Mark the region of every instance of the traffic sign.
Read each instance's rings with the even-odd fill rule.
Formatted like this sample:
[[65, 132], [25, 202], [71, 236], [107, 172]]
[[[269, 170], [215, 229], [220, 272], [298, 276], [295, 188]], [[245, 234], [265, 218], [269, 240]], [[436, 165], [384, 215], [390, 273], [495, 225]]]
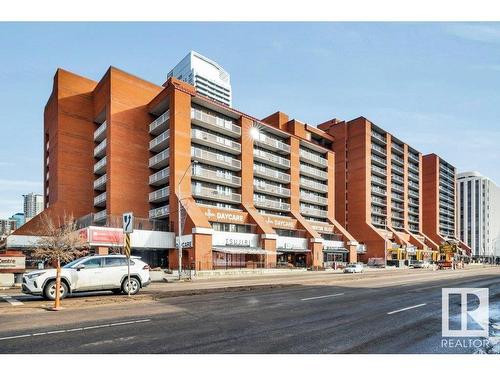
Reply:
[[128, 212], [123, 214], [123, 233], [131, 233], [133, 232], [134, 222], [134, 217], [132, 212]]

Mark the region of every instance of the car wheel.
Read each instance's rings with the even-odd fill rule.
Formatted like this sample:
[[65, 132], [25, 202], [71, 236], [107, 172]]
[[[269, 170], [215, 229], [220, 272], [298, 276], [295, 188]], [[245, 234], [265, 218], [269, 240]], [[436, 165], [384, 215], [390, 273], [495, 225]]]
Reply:
[[[44, 295], [46, 299], [54, 301], [56, 297], [56, 282], [57, 281], [53, 280], [49, 282], [45, 285], [44, 291]], [[68, 288], [65, 282], [61, 281], [60, 295], [60, 299], [62, 299], [66, 297], [68, 293]]]
[[[140, 284], [139, 280], [135, 277], [131, 277], [130, 280], [130, 295], [134, 295], [137, 294], [140, 288]], [[122, 290], [124, 294], [128, 294], [129, 293], [128, 282], [128, 278], [124, 278], [126, 279], [123, 281], [121, 290]]]

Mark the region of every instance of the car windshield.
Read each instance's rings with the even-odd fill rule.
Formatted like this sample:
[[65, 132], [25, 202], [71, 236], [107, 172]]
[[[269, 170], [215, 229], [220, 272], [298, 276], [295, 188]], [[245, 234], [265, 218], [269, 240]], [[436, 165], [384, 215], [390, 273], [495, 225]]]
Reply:
[[70, 268], [74, 265], [80, 261], [81, 261], [81, 258], [79, 259], [74, 260], [67, 264], [62, 267], [63, 268]]

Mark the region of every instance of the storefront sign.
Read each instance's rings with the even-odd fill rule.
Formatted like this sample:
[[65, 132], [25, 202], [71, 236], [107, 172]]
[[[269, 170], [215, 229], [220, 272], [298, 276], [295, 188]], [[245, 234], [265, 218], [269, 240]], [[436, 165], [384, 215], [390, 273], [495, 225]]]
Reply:
[[312, 228], [316, 231], [322, 233], [320, 232], [332, 233], [334, 229], [334, 226], [325, 224], [325, 225], [314, 223], [310, 223]]
[[344, 242], [342, 241], [324, 240], [323, 243], [323, 249], [325, 250], [344, 249], [345, 247]]
[[242, 224], [246, 222], [246, 216], [249, 214], [245, 213], [236, 211], [223, 211], [210, 208], [205, 208], [205, 215], [209, 221], [224, 222], [229, 223]]
[[214, 231], [212, 235], [212, 246], [220, 246], [243, 247], [259, 247], [259, 235], [251, 233], [238, 233], [226, 232]]
[[105, 245], [114, 246], [119, 246], [123, 245], [124, 238], [124, 234], [123, 234], [121, 229], [114, 228], [112, 229], [101, 229], [89, 228], [90, 235], [89, 244], [93, 246]]
[[[181, 236], [182, 244], [183, 249], [190, 248], [194, 247], [193, 246], [193, 238], [192, 234], [188, 234], [190, 235], [185, 235]], [[176, 248], [180, 247], [179, 246], [179, 238], [177, 235], [175, 239]]]
[[282, 236], [278, 236], [277, 243], [277, 248], [286, 249], [302, 249], [306, 250], [307, 248], [307, 238], [301, 238]]
[[296, 227], [296, 220], [266, 216], [263, 215], [266, 221], [270, 226], [283, 229], [295, 229]]
[[0, 270], [7, 270], [5, 269], [12, 270], [24, 270], [25, 268], [25, 262], [26, 258], [24, 257], [25, 256], [21, 257], [0, 256]]

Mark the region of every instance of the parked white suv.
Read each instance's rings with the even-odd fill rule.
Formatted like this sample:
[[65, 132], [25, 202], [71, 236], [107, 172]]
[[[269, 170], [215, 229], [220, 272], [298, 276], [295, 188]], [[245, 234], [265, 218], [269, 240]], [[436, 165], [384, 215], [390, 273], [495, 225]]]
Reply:
[[[128, 283], [127, 258], [123, 255], [95, 255], [77, 259], [63, 266], [61, 270], [61, 299], [75, 292], [109, 290], [118, 293], [122, 292], [128, 294]], [[29, 272], [23, 275], [22, 291], [27, 294], [42, 295], [46, 298], [51, 300], [55, 300], [56, 285], [56, 269], [46, 269]], [[149, 285], [151, 281], [149, 271], [150, 267], [138, 257], [132, 256], [130, 262], [130, 294], [136, 294], [140, 288]]]

